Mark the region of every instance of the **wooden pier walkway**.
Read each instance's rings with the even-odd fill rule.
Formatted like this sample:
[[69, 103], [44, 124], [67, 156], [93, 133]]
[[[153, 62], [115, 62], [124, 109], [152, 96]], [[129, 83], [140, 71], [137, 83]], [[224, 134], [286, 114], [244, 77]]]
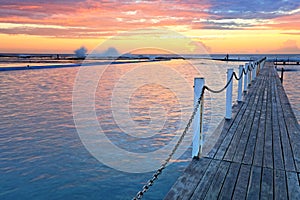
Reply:
[[218, 141], [210, 152], [200, 159], [193, 159], [183, 174], [175, 183], [166, 196], [165, 199], [264, 199], [289, 199], [293, 200], [300, 199], [300, 129], [282, 85], [272, 63], [267, 63], [250, 87], [244, 101], [238, 105], [232, 120], [226, 120]]

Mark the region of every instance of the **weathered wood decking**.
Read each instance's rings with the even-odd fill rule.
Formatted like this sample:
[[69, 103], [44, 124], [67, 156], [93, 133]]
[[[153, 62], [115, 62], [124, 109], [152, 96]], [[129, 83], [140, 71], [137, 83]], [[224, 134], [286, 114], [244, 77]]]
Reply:
[[265, 67], [261, 70], [259, 75], [253, 83], [243, 102], [239, 104], [235, 116], [230, 120], [226, 121], [223, 128], [219, 139], [212, 150], [205, 156], [197, 160], [194, 158], [183, 174], [177, 181], [166, 196], [165, 199], [269, 199], [300, 199], [300, 129], [278, 76], [271, 63], [266, 63]]

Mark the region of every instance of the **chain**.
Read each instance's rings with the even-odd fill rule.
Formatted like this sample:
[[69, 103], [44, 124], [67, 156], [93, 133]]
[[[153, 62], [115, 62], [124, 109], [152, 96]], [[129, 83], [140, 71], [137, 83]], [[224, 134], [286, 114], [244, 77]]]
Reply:
[[[246, 72], [244, 68], [240, 77], [237, 77], [236, 73], [234, 71], [229, 80], [223, 88], [219, 90], [214, 90], [208, 87], [209, 86], [204, 86], [202, 89], [201, 94], [196, 104], [189, 120], [182, 134], [176, 144], [167, 158], [160, 167], [160, 168], [156, 170], [151, 179], [148, 180], [146, 184], [141, 188], [143, 189], [139, 191], [133, 199], [133, 200], [137, 200], [142, 199], [143, 195], [147, 192], [154, 183], [154, 181], [158, 179], [158, 177], [162, 172], [170, 161], [173, 156], [181, 143], [188, 131], [191, 125], [201, 103], [202, 103], [202, 99], [204, 94], [204, 91], [207, 90], [214, 93], [219, 93], [225, 90], [229, 85], [233, 78], [233, 76], [236, 80], [240, 80], [244, 73], [246, 75], [248, 72], [255, 68], [255, 64], [254, 66], [251, 62], [251, 66], [249, 63]], [[266, 59], [266, 57], [257, 62], [259, 63]], [[251, 70], [250, 67], [252, 68]]]
[[171, 152], [167, 158], [164, 162], [159, 169], [158, 168], [154, 174], [153, 174], [152, 178], [148, 180], [148, 181], [136, 195], [133, 199], [133, 200], [137, 200], [142, 199], [143, 195], [147, 192], [154, 183], [154, 182], [162, 172], [173, 156], [184, 138], [188, 131], [191, 125], [196, 114], [201, 103], [201, 100], [204, 94], [204, 88], [203, 88], [200, 96], [196, 104], [189, 120], [182, 134]]
[[229, 85], [233, 78], [234, 74], [235, 73], [233, 73], [230, 78], [229, 80], [223, 88], [219, 90], [214, 90], [205, 85], [206, 86], [202, 87], [210, 92], [215, 93], [220, 93], [224, 91]]
[[254, 69], [256, 64], [261, 62], [267, 58], [264, 58], [262, 59], [254, 64], [252, 63], [248, 64], [247, 69], [246, 71], [243, 67], [243, 70], [239, 78], [235, 72], [233, 72], [230, 78], [226, 84], [222, 89], [216, 90], [212, 89], [207, 86], [204, 86], [204, 89], [208, 90], [209, 92], [216, 93], [220, 93], [224, 91], [229, 85], [231, 82], [233, 78], [233, 76], [236, 80], [240, 80], [243, 76], [248, 74], [248, 72], [253, 70]]

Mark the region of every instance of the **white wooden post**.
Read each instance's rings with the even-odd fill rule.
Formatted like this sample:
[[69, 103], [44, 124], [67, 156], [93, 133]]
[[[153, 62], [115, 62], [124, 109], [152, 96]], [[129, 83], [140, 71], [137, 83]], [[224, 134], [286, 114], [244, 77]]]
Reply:
[[249, 64], [247, 62], [244, 67], [245, 71], [246, 71], [246, 75], [244, 75], [244, 92], [248, 91], [247, 90], [248, 82], [247, 78], [248, 80], [248, 72], [249, 74], [248, 68]]
[[251, 78], [252, 70], [253, 70], [251, 64], [253, 63], [249, 63], [249, 68], [251, 71], [248, 72], [248, 76], [247, 81], [248, 79], [248, 84], [246, 85], [250, 86], [251, 84]]
[[[233, 78], [232, 78], [226, 90], [226, 108], [225, 119], [231, 119], [232, 115], [232, 94], [233, 82]], [[227, 82], [229, 81], [233, 73], [233, 69], [232, 68], [227, 70]]]
[[256, 75], [257, 63], [256, 62], [252, 64], [254, 64], [254, 67], [252, 75], [252, 81], [254, 81], [256, 77]]
[[261, 65], [261, 69], [264, 68], [265, 63], [266, 59], [264, 60], [263, 61]]
[[237, 101], [240, 102], [242, 101], [242, 89], [243, 75], [243, 65], [239, 65], [239, 77], [241, 77], [238, 81], [238, 94]]
[[[203, 128], [203, 124], [201, 120], [203, 119], [203, 113], [201, 109], [201, 105], [200, 105], [194, 118], [193, 125], [193, 141], [192, 158], [197, 157], [198, 159], [200, 155], [202, 150], [203, 140], [202, 134]], [[195, 78], [194, 81], [194, 106], [196, 106], [200, 97], [202, 90], [203, 87], [205, 83], [205, 79], [203, 78]], [[203, 103], [202, 101], [201, 104]]]

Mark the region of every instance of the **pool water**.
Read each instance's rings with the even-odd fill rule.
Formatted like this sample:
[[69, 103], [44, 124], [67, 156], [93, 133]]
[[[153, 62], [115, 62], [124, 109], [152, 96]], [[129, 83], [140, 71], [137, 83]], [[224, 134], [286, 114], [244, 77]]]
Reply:
[[[136, 194], [152, 175], [153, 171], [141, 173], [131, 173], [117, 170], [102, 163], [90, 154], [89, 150], [85, 148], [77, 132], [73, 117], [72, 98], [76, 76], [80, 68], [46, 69], [18, 71], [5, 71], [0, 73], [0, 191], [0, 199], [125, 199], [130, 199]], [[113, 94], [117, 83], [129, 73], [145, 64], [137, 63], [132, 64], [112, 65], [106, 68], [96, 88], [95, 97], [95, 112], [98, 120], [104, 132], [114, 145], [129, 152], [143, 153], [156, 151], [166, 145], [176, 135], [180, 135], [183, 129], [178, 124], [186, 123], [188, 119], [182, 119], [182, 116], [190, 115], [193, 107], [193, 96], [192, 89], [194, 76], [204, 76], [208, 85], [215, 88], [220, 88], [224, 85], [226, 77], [226, 69], [232, 67], [237, 68], [240, 63], [225, 63], [197, 59], [190, 61], [175, 60], [159, 62], [159, 64], [179, 73], [184, 79], [165, 76], [170, 88], [154, 83], [141, 86], [137, 84], [135, 89], [128, 97], [128, 106], [131, 118], [135, 123], [141, 135], [155, 132], [156, 136], [137, 139], [122, 129], [121, 125], [114, 119], [112, 106]], [[144, 197], [146, 199], [162, 199], [190, 161], [191, 146], [182, 147], [187, 150], [177, 159], [172, 160], [168, 166]], [[207, 93], [205, 97], [205, 132], [213, 131], [223, 117], [224, 111], [224, 93], [216, 95]], [[296, 114], [299, 118], [299, 85], [288, 80], [296, 80], [299, 75], [299, 71], [285, 73], [284, 85]], [[135, 71], [135, 76], [128, 76], [132, 84], [138, 83], [148, 75], [142, 71]], [[165, 120], [161, 127], [151, 124], [151, 117], [160, 120], [161, 113], [165, 115], [161, 119]], [[130, 160], [114, 160], [116, 164], [123, 164], [136, 166], [137, 162]], [[126, 96], [126, 84], [121, 87], [121, 94]], [[163, 160], [160, 155], [150, 159]], [[138, 163], [141, 167], [152, 163]], [[165, 151], [166, 158], [169, 152]], [[181, 101], [177, 96], [182, 96]], [[190, 130], [188, 134], [193, 134]]]

